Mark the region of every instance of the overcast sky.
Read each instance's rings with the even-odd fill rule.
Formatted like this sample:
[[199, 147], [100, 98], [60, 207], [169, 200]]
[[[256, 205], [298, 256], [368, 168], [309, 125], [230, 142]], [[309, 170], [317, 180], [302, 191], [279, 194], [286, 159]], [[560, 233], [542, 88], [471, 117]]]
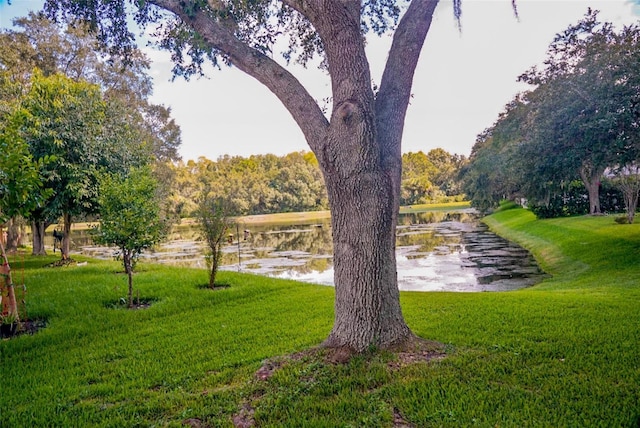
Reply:
[[[406, 120], [402, 152], [427, 151], [439, 147], [451, 152], [468, 156], [478, 134], [493, 123], [503, 108], [524, 86], [516, 82], [517, 76], [544, 59], [546, 50], [554, 35], [580, 19], [590, 7], [601, 11], [600, 19], [613, 22], [619, 26], [637, 21], [640, 17], [639, 1], [619, 0], [517, 0], [519, 19], [515, 19], [510, 0], [463, 0], [462, 33], [453, 18], [452, 1], [442, 0], [437, 8], [414, 79], [413, 96]], [[144, 49], [153, 61], [151, 72], [155, 81], [153, 102], [171, 107], [173, 116], [181, 127], [183, 140], [180, 152], [185, 160], [204, 156], [213, 160], [224, 154], [245, 156], [268, 153], [282, 155], [290, 152], [309, 149], [295, 122], [273, 94], [251, 78], [232, 68], [210, 72], [207, 79], [169, 81], [171, 65], [167, 53]], [[329, 79], [322, 71], [297, 68], [294, 73], [320, 102], [330, 95]], [[375, 37], [369, 39], [368, 51], [374, 80], [379, 81], [391, 40], [389, 36]], [[41, 8], [42, 0], [13, 0], [8, 7], [5, 0], [0, 0], [0, 27], [10, 27], [12, 17], [26, 15], [28, 10]]]

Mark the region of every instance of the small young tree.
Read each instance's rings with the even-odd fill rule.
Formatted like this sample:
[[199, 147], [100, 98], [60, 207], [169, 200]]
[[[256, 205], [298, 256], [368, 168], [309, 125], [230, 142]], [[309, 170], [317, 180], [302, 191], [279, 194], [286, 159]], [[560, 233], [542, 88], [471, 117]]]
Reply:
[[209, 271], [209, 288], [215, 288], [215, 280], [219, 265], [222, 253], [222, 246], [227, 231], [236, 221], [229, 216], [230, 203], [223, 198], [206, 195], [200, 202], [196, 213], [202, 235], [206, 242], [207, 246], [205, 257]]
[[94, 241], [99, 244], [112, 245], [117, 246], [120, 250], [124, 268], [128, 278], [128, 306], [133, 307], [133, 292], [132, 277], [137, 259], [144, 249], [151, 247], [165, 237], [167, 230], [167, 223], [161, 214], [158, 198], [156, 196], [158, 188], [157, 181], [153, 178], [150, 167], [132, 168], [127, 177], [107, 175], [101, 178], [98, 201], [100, 216], [100, 224], [94, 230]]

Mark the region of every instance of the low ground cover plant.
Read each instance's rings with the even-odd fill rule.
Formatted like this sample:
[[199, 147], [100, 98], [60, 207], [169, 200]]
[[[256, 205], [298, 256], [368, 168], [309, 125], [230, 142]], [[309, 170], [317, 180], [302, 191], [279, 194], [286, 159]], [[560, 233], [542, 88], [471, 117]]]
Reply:
[[117, 262], [84, 259], [88, 264], [47, 269], [54, 257], [27, 258], [14, 269], [23, 269], [28, 291], [26, 316], [48, 321], [45, 329], [0, 342], [0, 426], [257, 426], [358, 426], [377, 427], [414, 426], [637, 426], [640, 421], [640, 283], [640, 225], [617, 225], [611, 217], [577, 217], [540, 220], [524, 209], [501, 210], [486, 220], [493, 229], [531, 249], [551, 277], [533, 288], [507, 293], [402, 293], [401, 299], [406, 320], [417, 335], [444, 344], [445, 354], [426, 360], [410, 361], [390, 353], [369, 352], [344, 362], [326, 354], [308, 351], [325, 339], [332, 325], [333, 288], [229, 272], [218, 273], [228, 287], [212, 293], [197, 286], [207, 280], [207, 271], [140, 263], [135, 282], [142, 295], [153, 303], [144, 310], [115, 309], [111, 303], [126, 295], [126, 278]]

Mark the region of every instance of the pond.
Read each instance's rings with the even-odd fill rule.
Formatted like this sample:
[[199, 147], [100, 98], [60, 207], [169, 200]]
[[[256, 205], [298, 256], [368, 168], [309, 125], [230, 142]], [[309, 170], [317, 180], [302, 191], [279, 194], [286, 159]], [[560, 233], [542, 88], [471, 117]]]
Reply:
[[[399, 288], [403, 290], [422, 291], [507, 291], [530, 286], [540, 281], [544, 275], [528, 252], [520, 247], [491, 233], [471, 209], [452, 212], [427, 212], [400, 215], [397, 231], [397, 255]], [[230, 270], [329, 285], [333, 285], [333, 270], [330, 220], [310, 223], [281, 224], [239, 225], [223, 250], [222, 270]], [[193, 227], [176, 225], [168, 241], [152, 252], [143, 253], [140, 259], [169, 264], [205, 268], [204, 245], [198, 238], [198, 231]], [[113, 249], [92, 245], [87, 234], [73, 231], [72, 241], [77, 252], [97, 258], [112, 258], [114, 253]]]

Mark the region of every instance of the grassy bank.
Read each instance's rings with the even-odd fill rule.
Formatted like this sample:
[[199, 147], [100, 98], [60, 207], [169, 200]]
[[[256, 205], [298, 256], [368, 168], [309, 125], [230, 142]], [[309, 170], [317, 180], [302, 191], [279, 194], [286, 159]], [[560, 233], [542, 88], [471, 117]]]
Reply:
[[34, 335], [0, 342], [0, 426], [226, 426], [251, 421], [257, 426], [325, 427], [460, 426], [637, 426], [640, 422], [640, 259], [640, 225], [616, 225], [610, 217], [585, 217], [536, 221], [528, 211], [516, 209], [499, 212], [486, 220], [492, 228], [530, 248], [552, 277], [534, 288], [508, 293], [401, 293], [406, 320], [418, 335], [447, 344], [447, 358], [402, 366], [393, 363], [393, 355], [377, 354], [356, 358], [344, 365], [335, 365], [308, 355], [285, 363], [266, 381], [254, 376], [266, 358], [298, 352], [323, 341], [332, 326], [333, 288], [221, 271], [220, 280], [230, 286], [213, 292], [199, 287], [206, 282], [206, 271], [141, 264], [134, 280], [141, 297], [155, 299], [150, 308], [132, 311], [117, 307], [118, 298], [125, 296], [126, 279], [117, 263], [87, 260], [87, 264], [54, 269], [43, 267], [55, 258], [16, 258], [12, 267], [17, 284], [24, 275], [28, 316], [48, 319], [48, 326]]

